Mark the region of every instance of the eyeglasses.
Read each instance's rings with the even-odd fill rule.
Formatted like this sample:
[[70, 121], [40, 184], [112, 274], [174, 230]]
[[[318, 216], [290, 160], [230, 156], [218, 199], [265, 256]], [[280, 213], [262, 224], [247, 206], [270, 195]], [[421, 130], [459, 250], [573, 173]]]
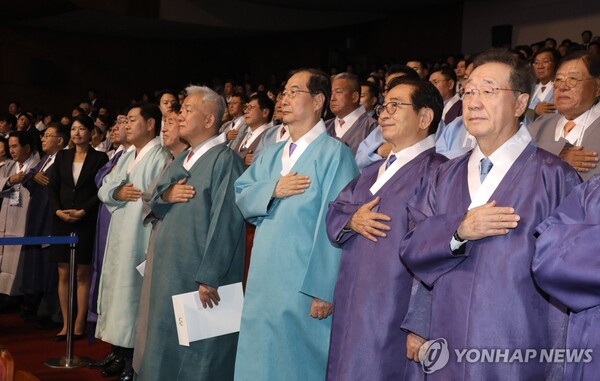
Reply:
[[297, 89], [291, 88], [293, 89], [285, 90], [281, 93], [282, 98], [286, 98], [287, 96], [290, 100], [291, 99], [295, 98], [298, 93], [303, 93], [314, 94], [316, 93], [307, 90], [303, 90]]
[[247, 104], [245, 106], [244, 104], [243, 110], [244, 112], [249, 111], [250, 111], [255, 108], [259, 108], [261, 107], [257, 105], [253, 105]]
[[554, 88], [560, 88], [564, 84], [569, 88], [573, 88], [577, 86], [578, 82], [594, 79], [593, 77], [581, 79], [573, 78], [574, 77], [569, 77], [567, 78], [555, 78], [554, 83]]
[[535, 61], [533, 62], [533, 66], [546, 66], [554, 62], [555, 61], [548, 60], [545, 60], [541, 61]]
[[486, 98], [491, 98], [496, 95], [500, 91], [507, 91], [523, 93], [521, 90], [501, 88], [497, 88], [490, 86], [482, 86], [479, 88], [474, 88], [466, 89], [464, 88], [459, 91], [460, 97], [464, 100], [470, 100], [476, 93]]
[[375, 109], [377, 115], [380, 116], [384, 109], [390, 115], [392, 115], [397, 111], [398, 107], [403, 106], [417, 106], [413, 103], [399, 102], [388, 102], [388, 103], [376, 106]]

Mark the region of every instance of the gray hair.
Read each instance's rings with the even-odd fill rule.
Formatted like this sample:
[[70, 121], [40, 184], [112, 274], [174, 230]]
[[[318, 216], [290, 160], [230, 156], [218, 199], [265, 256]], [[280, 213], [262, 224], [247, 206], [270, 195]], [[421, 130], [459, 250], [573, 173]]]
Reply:
[[215, 125], [218, 129], [223, 118], [224, 113], [226, 105], [224, 99], [218, 94], [214, 91], [208, 87], [204, 86], [193, 85], [189, 85], [185, 90], [187, 96], [194, 94], [200, 95], [203, 103], [207, 104], [211, 113], [215, 116]]

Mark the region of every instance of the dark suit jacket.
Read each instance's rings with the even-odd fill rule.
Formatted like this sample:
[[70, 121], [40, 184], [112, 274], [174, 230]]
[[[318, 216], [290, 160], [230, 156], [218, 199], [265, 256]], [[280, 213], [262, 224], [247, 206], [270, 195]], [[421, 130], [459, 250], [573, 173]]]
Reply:
[[[53, 226], [52, 231], [54, 235], [69, 235], [71, 231], [77, 233], [80, 241], [78, 245], [78, 250], [92, 252], [99, 201], [97, 195], [98, 189], [94, 181], [95, 176], [98, 171], [108, 160], [107, 154], [97, 151], [90, 146], [81, 171], [77, 184], [73, 182], [72, 167], [75, 154], [75, 149], [62, 150], [58, 152], [54, 164], [54, 168], [50, 177], [49, 192], [50, 207], [49, 212], [53, 220]], [[81, 220], [75, 223], [67, 223], [56, 216], [56, 211], [65, 209], [84, 209], [86, 214]]]
[[335, 118], [330, 119], [325, 122], [327, 133], [331, 136], [339, 140], [350, 148], [355, 156], [361, 142], [366, 138], [377, 125], [377, 121], [364, 112], [346, 132], [341, 138], [337, 138], [335, 130]]
[[[532, 123], [529, 127], [530, 133], [537, 146], [558, 156], [563, 148], [572, 146], [567, 140], [561, 137], [557, 142], [555, 139], [556, 126], [561, 114], [557, 113], [549, 113], [541, 116]], [[600, 153], [600, 117], [589, 125], [584, 134], [581, 144], [585, 150], [590, 150]], [[596, 174], [600, 173], [600, 165], [595, 168], [591, 169], [587, 172], [578, 172], [584, 182]]]

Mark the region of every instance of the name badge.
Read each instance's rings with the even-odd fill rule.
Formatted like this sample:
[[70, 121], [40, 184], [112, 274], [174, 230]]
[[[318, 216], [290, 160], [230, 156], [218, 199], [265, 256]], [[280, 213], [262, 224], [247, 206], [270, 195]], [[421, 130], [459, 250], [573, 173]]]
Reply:
[[20, 192], [18, 191], [12, 191], [9, 198], [9, 206], [20, 206]]

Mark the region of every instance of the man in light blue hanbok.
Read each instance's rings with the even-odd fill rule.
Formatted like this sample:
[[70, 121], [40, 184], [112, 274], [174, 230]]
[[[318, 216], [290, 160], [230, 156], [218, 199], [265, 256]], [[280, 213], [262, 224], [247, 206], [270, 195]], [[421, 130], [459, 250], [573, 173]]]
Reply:
[[336, 248], [327, 240], [325, 217], [329, 202], [333, 201], [346, 184], [358, 174], [352, 153], [344, 144], [328, 135], [321, 116], [331, 90], [328, 76], [318, 71], [309, 69], [296, 72], [287, 82], [283, 96], [283, 122], [290, 130], [290, 139], [267, 147], [261, 156], [236, 182], [236, 202], [245, 218], [257, 226], [248, 278], [236, 359], [235, 380], [324, 380], [325, 376], [331, 324], [332, 300], [340, 259], [340, 249]]
[[[136, 148], [123, 154], [115, 167], [104, 179], [97, 195], [112, 215], [109, 228], [98, 294], [96, 337], [111, 344], [125, 360], [125, 370], [121, 376], [121, 380], [133, 380], [133, 371], [131, 364], [135, 335], [135, 329], [142, 279], [136, 268], [144, 259], [152, 227], [144, 225], [142, 219], [143, 204], [141, 195], [161, 172], [170, 157], [170, 153], [160, 144], [159, 132], [161, 127], [162, 114], [156, 105], [142, 105], [131, 109], [127, 116], [126, 133], [127, 141]], [[114, 376], [105, 371], [105, 376]]]

